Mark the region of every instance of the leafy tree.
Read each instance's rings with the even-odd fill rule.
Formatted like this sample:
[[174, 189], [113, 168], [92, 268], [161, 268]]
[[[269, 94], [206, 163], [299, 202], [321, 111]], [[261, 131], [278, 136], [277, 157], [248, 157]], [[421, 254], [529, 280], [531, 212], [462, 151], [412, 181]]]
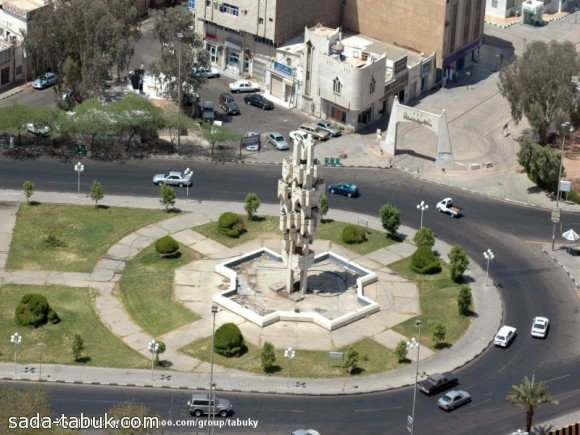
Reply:
[[155, 365], [160, 367], [161, 363], [159, 356], [165, 352], [166, 350], [166, 344], [163, 342], [158, 340], [157, 342], [158, 344], [158, 349], [156, 354], [155, 355]]
[[84, 341], [81, 335], [79, 334], [75, 334], [74, 337], [72, 345], [72, 353], [75, 361], [77, 361], [81, 358], [83, 351], [85, 348]]
[[253, 220], [256, 213], [261, 204], [259, 197], [253, 192], [250, 192], [246, 195], [244, 209], [246, 212], [249, 220]]
[[548, 403], [555, 404], [560, 403], [556, 400], [552, 399], [548, 392], [547, 387], [543, 381], [535, 382], [535, 375], [532, 375], [531, 381], [526, 375], [520, 385], [513, 385], [506, 397], [506, 400], [515, 405], [522, 407], [526, 412], [526, 431], [530, 433], [532, 426], [534, 413], [537, 406]]
[[225, 127], [210, 123], [204, 123], [201, 127], [201, 134], [204, 139], [209, 142], [211, 149], [211, 153], [213, 156], [215, 145], [218, 143], [239, 141], [242, 136], [238, 133]]
[[175, 204], [176, 194], [174, 189], [170, 186], [164, 184], [160, 186], [160, 192], [161, 196], [160, 201], [165, 208], [165, 212], [168, 213], [169, 211], [169, 206], [173, 207]]
[[15, 310], [15, 321], [18, 325], [35, 327], [36, 328], [49, 322], [54, 324], [59, 322], [60, 319], [54, 310], [50, 306], [47, 299], [44, 295], [37, 293], [30, 293], [23, 295]]
[[95, 207], [98, 208], [98, 202], [104, 198], [104, 190], [100, 182], [96, 180], [94, 180], [91, 186], [89, 195], [92, 200], [95, 201]]
[[263, 370], [267, 373], [272, 372], [276, 366], [276, 361], [275, 350], [274, 346], [270, 342], [266, 341], [263, 346], [261, 356], [261, 362]]
[[[559, 42], [552, 40], [551, 42], [535, 41], [529, 44], [524, 54], [500, 70], [500, 82], [499, 87], [502, 95], [508, 100], [513, 120], [517, 123], [525, 116], [533, 127], [538, 131], [541, 143], [547, 143], [550, 125], [559, 125], [562, 121], [569, 119], [577, 106], [578, 96], [575, 86], [571, 81], [571, 77], [578, 74], [580, 67], [580, 57], [573, 43], [569, 41]], [[555, 70], [554, 65], [560, 65]]]
[[[151, 410], [143, 404], [136, 403], [132, 401], [126, 401], [114, 405], [114, 406], [107, 411], [107, 415], [119, 422], [123, 418], [134, 418], [142, 422], [145, 417], [161, 417], [157, 415], [153, 415]], [[160, 435], [165, 433], [162, 427], [158, 428], [150, 428], [146, 425], [132, 425], [131, 427], [125, 428], [117, 428], [108, 430], [106, 435]]]
[[344, 365], [350, 375], [356, 368], [359, 360], [359, 353], [357, 349], [352, 346], [350, 346], [347, 350]]
[[400, 210], [393, 205], [389, 204], [384, 204], [380, 209], [379, 213], [381, 222], [384, 229], [389, 233], [394, 234], [398, 229], [400, 225]]
[[459, 245], [454, 245], [448, 254], [448, 256], [450, 267], [450, 274], [453, 281], [457, 282], [461, 282], [464, 274], [468, 267], [469, 263], [469, 259], [464, 249]]
[[[528, 136], [523, 136], [519, 141], [520, 145], [520, 149], [517, 154], [518, 161], [522, 166], [530, 179], [541, 188], [548, 189], [553, 192], [557, 192], [560, 167], [560, 152], [537, 144]], [[562, 166], [562, 174], [565, 175], [565, 168]]]
[[432, 339], [436, 346], [436, 347], [440, 347], [444, 342], [445, 344], [447, 330], [445, 326], [441, 323], [436, 323], [433, 328], [432, 331]]
[[408, 352], [408, 348], [405, 340], [400, 340], [397, 344], [397, 345], [394, 351], [395, 355], [396, 356], [399, 363], [400, 363], [404, 362], [408, 360], [407, 356]]
[[435, 235], [432, 229], [424, 226], [419, 229], [415, 234], [413, 240], [417, 247], [426, 246], [433, 247], [435, 243]]
[[472, 303], [472, 295], [471, 288], [466, 284], [462, 284], [460, 288], [458, 296], [458, 306], [459, 314], [464, 316], [469, 315]]
[[320, 211], [323, 222], [329, 210], [329, 201], [327, 196], [325, 195], [324, 194], [321, 198], [320, 207]]
[[27, 201], [27, 203], [30, 203], [30, 197], [33, 195], [35, 187], [33, 183], [27, 180], [23, 183], [23, 188]]

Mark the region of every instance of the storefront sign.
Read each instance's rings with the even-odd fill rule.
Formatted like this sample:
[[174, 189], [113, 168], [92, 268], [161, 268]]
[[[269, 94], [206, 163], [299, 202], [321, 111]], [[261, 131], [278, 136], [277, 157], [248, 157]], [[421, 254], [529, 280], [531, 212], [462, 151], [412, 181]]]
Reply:
[[404, 90], [408, 83], [408, 74], [398, 79], [392, 81], [385, 86], [385, 93], [384, 91], [385, 96], [388, 96], [393, 95], [403, 90]]
[[26, 19], [27, 19], [27, 11], [16, 6], [10, 3], [4, 2], [3, 6], [3, 10], [8, 13], [12, 15]]
[[217, 37], [215, 34], [207, 33], [206, 32], [204, 40], [205, 39], [208, 42], [214, 45], [217, 44]]
[[278, 61], [274, 61], [274, 69], [286, 75], [291, 76], [293, 75], [293, 68], [289, 66]]
[[407, 56], [405, 56], [395, 61], [394, 66], [394, 75], [396, 76], [400, 74], [402, 72], [406, 70], [407, 66]]

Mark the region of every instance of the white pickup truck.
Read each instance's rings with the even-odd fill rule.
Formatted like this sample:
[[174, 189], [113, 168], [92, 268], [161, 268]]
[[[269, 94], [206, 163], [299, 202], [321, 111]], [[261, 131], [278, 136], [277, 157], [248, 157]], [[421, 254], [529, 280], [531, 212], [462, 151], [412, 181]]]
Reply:
[[453, 205], [453, 203], [452, 198], [444, 198], [444, 199], [437, 203], [436, 207], [439, 212], [447, 213], [451, 215], [453, 217], [457, 217], [461, 215], [462, 213], [462, 209]]

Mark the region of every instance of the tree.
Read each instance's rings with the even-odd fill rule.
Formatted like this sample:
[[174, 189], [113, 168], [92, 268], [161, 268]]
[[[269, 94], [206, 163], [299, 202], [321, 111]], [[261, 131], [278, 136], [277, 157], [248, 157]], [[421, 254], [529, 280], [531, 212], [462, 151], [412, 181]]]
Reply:
[[158, 340], [157, 342], [158, 346], [157, 353], [156, 351], [155, 358], [155, 365], [160, 367], [161, 363], [159, 356], [165, 352], [166, 350], [166, 344], [163, 342]]
[[75, 334], [74, 337], [72, 345], [72, 353], [75, 361], [77, 361], [81, 358], [83, 351], [85, 347], [84, 345], [84, 341], [81, 335], [79, 334]]
[[[158, 415], [154, 415], [150, 409], [144, 405], [136, 403], [132, 401], [125, 401], [115, 405], [107, 411], [107, 415], [116, 421], [121, 421], [121, 419], [133, 419], [143, 422], [146, 417], [157, 417], [161, 419]], [[130, 425], [130, 427], [118, 427], [105, 432], [109, 435], [160, 435], [164, 433], [163, 427], [160, 424], [160, 428], [150, 428], [146, 425], [140, 424], [142, 425]]]
[[33, 195], [35, 187], [33, 183], [27, 180], [23, 183], [23, 188], [26, 199], [28, 204], [30, 203], [30, 197]]
[[471, 307], [472, 303], [472, 293], [470, 287], [466, 284], [462, 284], [460, 288], [458, 296], [458, 306], [459, 314], [466, 316], [470, 314]]
[[173, 207], [175, 204], [176, 194], [174, 189], [170, 186], [164, 184], [160, 186], [160, 192], [161, 196], [160, 201], [165, 208], [165, 212], [168, 213], [169, 211], [169, 206]]
[[201, 127], [200, 131], [203, 138], [210, 144], [211, 150], [211, 155], [214, 155], [214, 148], [217, 143], [230, 142], [239, 141], [242, 136], [238, 133], [225, 127], [210, 123], [204, 123]]
[[[525, 116], [533, 127], [538, 131], [541, 143], [546, 143], [551, 124], [559, 125], [562, 121], [569, 119], [577, 106], [578, 96], [575, 86], [571, 81], [571, 77], [578, 74], [580, 67], [580, 57], [573, 43], [569, 41], [559, 42], [552, 40], [551, 42], [535, 41], [529, 44], [525, 52], [501, 70], [499, 87], [502, 95], [508, 100], [513, 120], [517, 123]], [[555, 70], [554, 65], [560, 65]]]
[[425, 245], [431, 248], [435, 245], [435, 235], [432, 229], [424, 226], [419, 229], [414, 235], [413, 240], [417, 247], [423, 246]]
[[445, 326], [441, 323], [436, 323], [433, 328], [432, 331], [432, 339], [436, 346], [436, 347], [440, 347], [444, 342], [445, 344], [446, 337], [446, 333], [447, 331]]
[[[552, 149], [544, 147], [536, 143], [528, 136], [524, 136], [519, 139], [520, 149], [517, 154], [518, 161], [522, 166], [530, 179], [541, 188], [549, 190], [553, 192], [557, 192], [561, 158], [560, 152]], [[562, 174], [565, 175], [565, 168], [562, 166]]]
[[89, 195], [92, 200], [95, 201], [95, 207], [98, 208], [98, 201], [102, 200], [104, 197], [104, 190], [100, 182], [96, 180], [94, 180], [91, 186]]
[[453, 281], [457, 282], [461, 282], [464, 274], [469, 264], [469, 260], [467, 254], [463, 248], [459, 245], [454, 245], [448, 254], [449, 263], [450, 267], [450, 274]]
[[352, 346], [350, 346], [347, 350], [344, 365], [350, 375], [356, 368], [359, 360], [359, 353], [357, 349]]
[[261, 204], [259, 197], [253, 192], [250, 192], [246, 195], [244, 209], [246, 212], [249, 220], [253, 220], [256, 213]]
[[274, 346], [270, 342], [266, 341], [263, 346], [261, 356], [261, 362], [263, 370], [267, 373], [272, 372], [276, 366], [276, 361], [275, 350]]
[[405, 362], [408, 360], [407, 356], [408, 352], [408, 348], [405, 340], [400, 340], [397, 344], [397, 345], [394, 351], [395, 355], [396, 356], [399, 363]]
[[320, 211], [322, 219], [323, 222], [329, 210], [329, 201], [327, 196], [325, 195], [324, 194], [321, 198], [320, 207]]
[[531, 432], [534, 413], [537, 406], [548, 403], [555, 404], [557, 405], [559, 402], [551, 398], [546, 387], [545, 383], [541, 381], [537, 382], [535, 380], [535, 375], [532, 375], [531, 380], [526, 376], [519, 385], [513, 385], [511, 391], [506, 395], [506, 400], [515, 405], [522, 407], [526, 412], [526, 431]]
[[384, 229], [389, 233], [394, 234], [400, 226], [400, 210], [396, 207], [390, 204], [384, 204], [380, 209], [379, 213], [381, 222]]

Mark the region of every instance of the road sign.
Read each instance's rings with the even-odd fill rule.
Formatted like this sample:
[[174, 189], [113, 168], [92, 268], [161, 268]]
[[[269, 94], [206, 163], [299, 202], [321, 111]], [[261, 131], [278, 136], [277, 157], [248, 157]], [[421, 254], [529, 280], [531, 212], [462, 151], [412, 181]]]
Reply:
[[553, 208], [551, 214], [551, 220], [553, 223], [557, 223], [560, 221], [560, 217], [561, 211], [559, 208]]

